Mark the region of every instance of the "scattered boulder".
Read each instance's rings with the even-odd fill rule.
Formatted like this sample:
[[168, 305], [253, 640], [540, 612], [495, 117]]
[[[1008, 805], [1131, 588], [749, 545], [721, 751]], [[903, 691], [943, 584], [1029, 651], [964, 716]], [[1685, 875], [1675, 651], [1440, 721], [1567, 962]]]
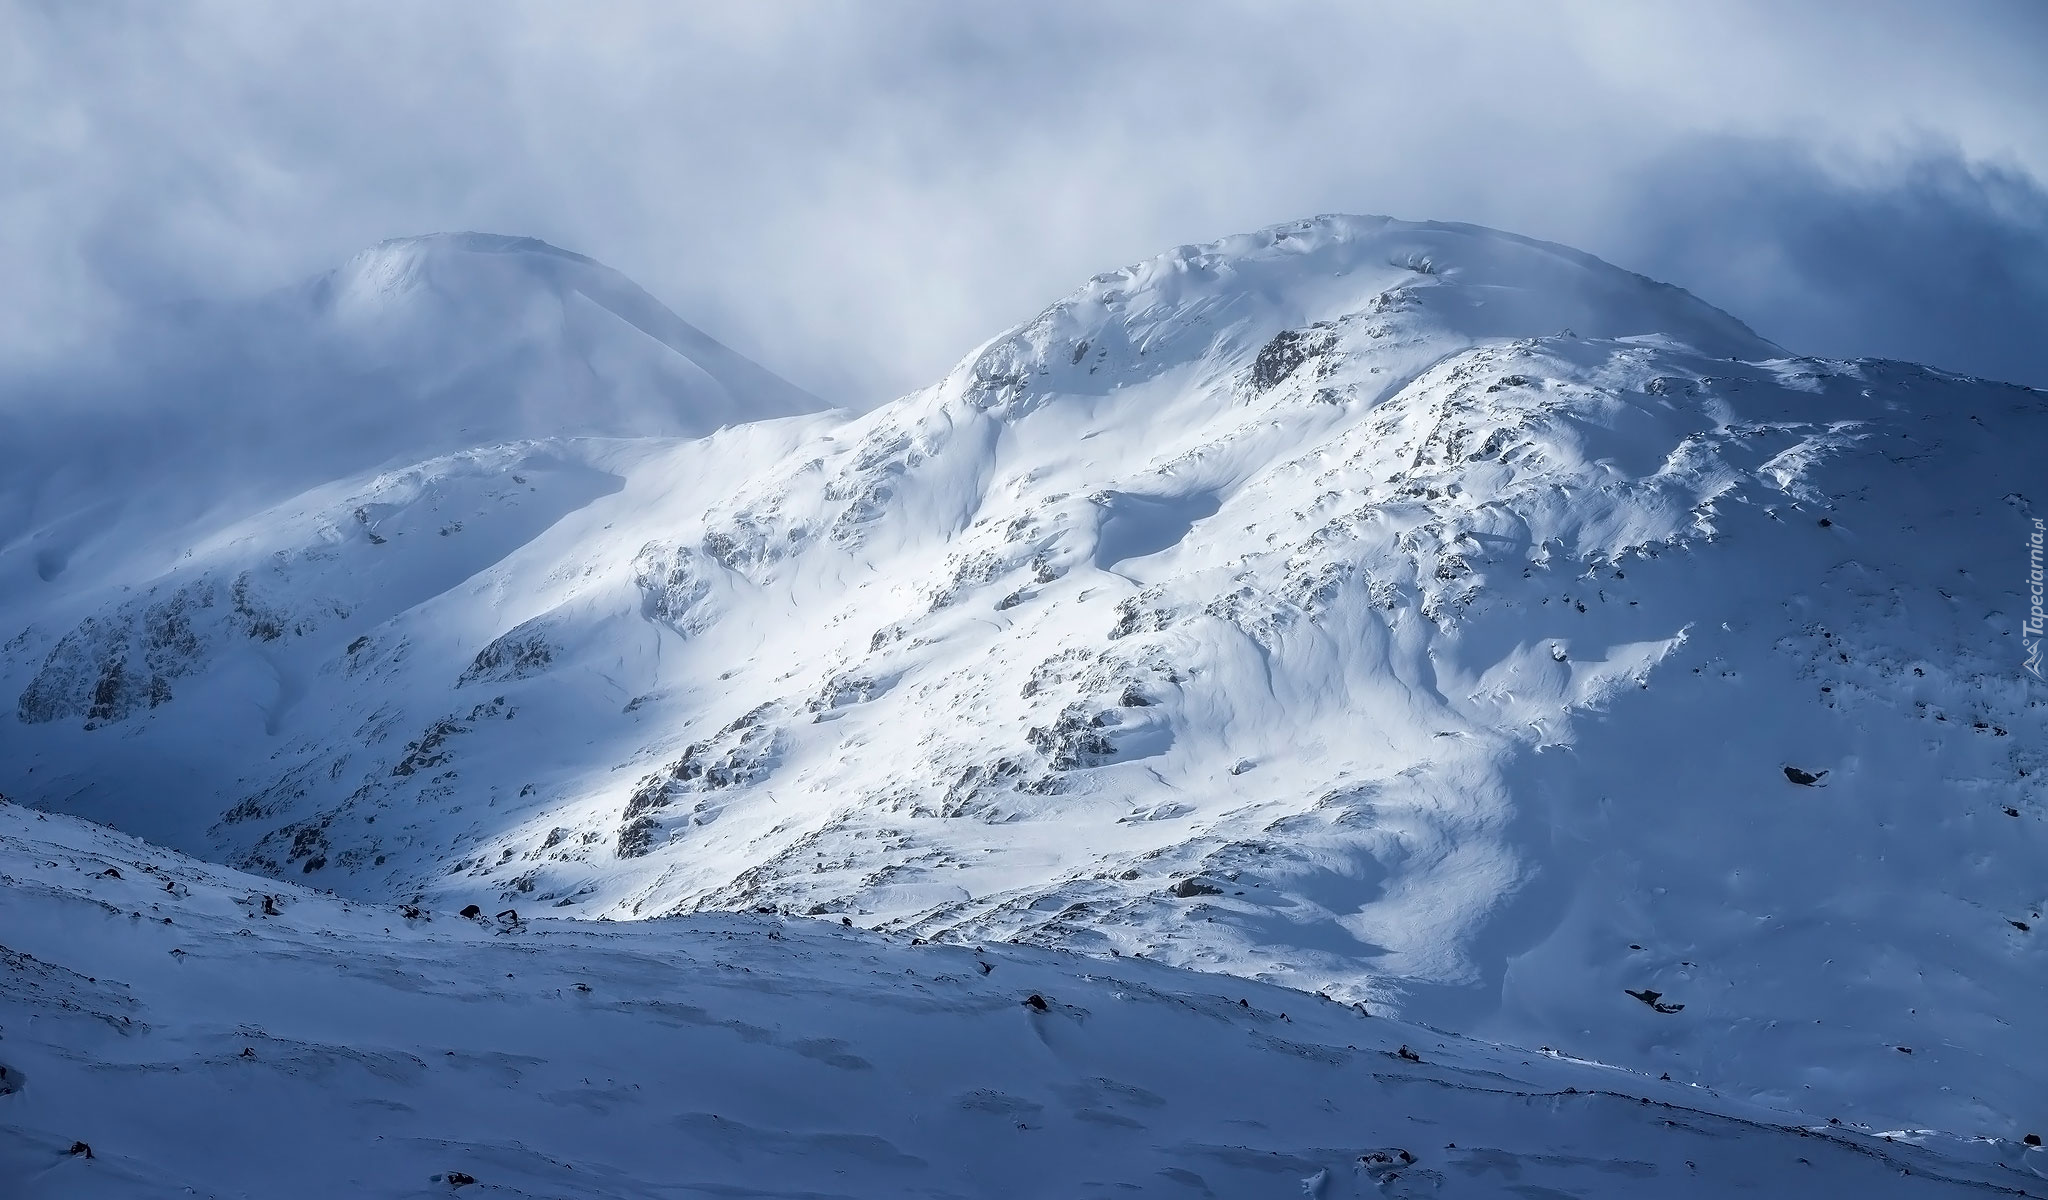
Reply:
[[463, 918], [478, 918], [481, 914], [481, 910], [479, 905], [472, 903], [460, 910], [459, 916]]
[[[1375, 1181], [1381, 1189], [1397, 1189], [1400, 1195], [1425, 1194], [1422, 1192], [1412, 1192], [1397, 1182], [1405, 1171], [1416, 1163], [1416, 1157], [1410, 1152], [1401, 1148], [1388, 1148], [1366, 1152], [1358, 1157], [1358, 1167], [1369, 1178]], [[1424, 1189], [1430, 1193], [1434, 1193], [1435, 1187]]]
[[447, 1182], [454, 1188], [459, 1188], [463, 1186], [475, 1184], [476, 1178], [462, 1171], [451, 1171], [447, 1173]]
[[1684, 1005], [1663, 1002], [1661, 998], [1663, 994], [1652, 989], [1635, 990], [1625, 989], [1625, 993], [1651, 1007], [1658, 1013], [1669, 1015], [1683, 1010]]
[[94, 1159], [94, 1154], [91, 1147], [83, 1141], [74, 1141], [68, 1152], [71, 1157], [82, 1157], [86, 1159]]
[[1419, 1064], [1422, 1060], [1420, 1056], [1414, 1052], [1406, 1045], [1402, 1045], [1397, 1052], [1397, 1056], [1406, 1061]]
[[1223, 892], [1221, 888], [1194, 878], [1185, 878], [1175, 882], [1168, 890], [1171, 895], [1180, 898], [1191, 898], [1204, 895], [1219, 895]]
[[1049, 1006], [1042, 996], [1034, 993], [1022, 1001], [1023, 1005], [1038, 1012], [1045, 1012], [1049, 1010]]
[[2039, 1134], [2031, 1133], [2027, 1133], [2022, 1140], [2024, 1145], [2031, 1147], [2039, 1147], [2043, 1145], [2043, 1140]]
[[1811, 773], [1800, 768], [1788, 765], [1783, 768], [1784, 774], [1790, 782], [1803, 786], [1813, 786], [1828, 773], [1824, 770], [1818, 773]]

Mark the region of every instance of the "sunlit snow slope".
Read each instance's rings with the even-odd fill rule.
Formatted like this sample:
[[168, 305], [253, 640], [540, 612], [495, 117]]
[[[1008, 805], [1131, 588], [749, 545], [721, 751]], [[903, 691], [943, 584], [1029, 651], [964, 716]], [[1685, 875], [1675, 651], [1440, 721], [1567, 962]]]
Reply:
[[792, 415], [701, 434], [733, 412], [651, 429], [509, 426], [460, 448], [438, 414], [412, 463], [306, 477], [295, 494], [205, 516], [84, 572], [34, 572], [60, 525], [30, 522], [1, 549], [6, 791], [213, 858], [358, 897], [618, 918], [763, 907], [961, 943], [1014, 940], [1263, 978], [1492, 1040], [1540, 1046], [1815, 1114], [2008, 1138], [2048, 1125], [2048, 1026], [2033, 1011], [2048, 990], [2048, 808], [2040, 791], [2048, 710], [2020, 666], [2021, 585], [2048, 397], [1896, 363], [1796, 359], [1695, 298], [1566, 249], [1473, 227], [1331, 216], [1181, 250], [1093, 281], [923, 391], [860, 416]]

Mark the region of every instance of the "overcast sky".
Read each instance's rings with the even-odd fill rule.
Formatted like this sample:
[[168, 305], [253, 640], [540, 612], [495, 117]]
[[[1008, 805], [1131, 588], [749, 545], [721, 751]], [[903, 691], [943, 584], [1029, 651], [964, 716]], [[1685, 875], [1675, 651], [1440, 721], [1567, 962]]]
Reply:
[[139, 308], [171, 299], [257, 292], [327, 268], [381, 238], [455, 228], [535, 235], [616, 266], [712, 334], [833, 401], [863, 407], [930, 381], [963, 353], [1099, 272], [1174, 246], [1325, 211], [1471, 221], [1565, 242], [1695, 291], [1797, 352], [1892, 356], [2048, 386], [2048, 4], [1911, 0], [1328, 4], [1175, 0], [1152, 3], [622, 3], [399, 2], [185, 3], [0, 0], [0, 355], [19, 360], [91, 352], [95, 334]]

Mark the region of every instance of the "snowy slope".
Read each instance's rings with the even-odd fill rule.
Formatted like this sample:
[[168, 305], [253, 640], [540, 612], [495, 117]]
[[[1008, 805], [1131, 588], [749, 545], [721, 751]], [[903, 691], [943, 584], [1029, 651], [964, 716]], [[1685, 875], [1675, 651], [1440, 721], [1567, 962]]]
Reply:
[[1176, 251], [1094, 282], [971, 355], [940, 384], [859, 417], [798, 415], [726, 428], [592, 429], [451, 450], [434, 424], [413, 465], [307, 477], [296, 493], [191, 525], [88, 576], [4, 592], [0, 678], [17, 714], [0, 732], [8, 792], [213, 858], [360, 897], [619, 918], [765, 906], [954, 942], [1022, 941], [1262, 978], [1495, 1041], [1546, 1046], [1779, 1108], [2006, 1139], [2048, 1123], [2047, 1034], [2029, 999], [2048, 993], [2048, 808], [2040, 791], [2048, 709], [2019, 670], [2020, 583], [2043, 395], [1893, 363], [1795, 359], [1693, 297], [1562, 248], [1469, 227], [1332, 216]]
[[965, 1197], [1198, 1196], [1947, 1196], [2048, 1195], [2048, 1152], [2011, 1143], [1860, 1129], [1728, 1101], [1698, 1088], [1557, 1057], [1476, 1043], [1284, 990], [1128, 961], [1110, 963], [1011, 947], [942, 947], [810, 921], [728, 916], [611, 925], [367, 906], [214, 868], [82, 823], [0, 803], [0, 882], [8, 888], [10, 924], [0, 998], [0, 1177], [21, 1200], [167, 1196], [885, 1196]]

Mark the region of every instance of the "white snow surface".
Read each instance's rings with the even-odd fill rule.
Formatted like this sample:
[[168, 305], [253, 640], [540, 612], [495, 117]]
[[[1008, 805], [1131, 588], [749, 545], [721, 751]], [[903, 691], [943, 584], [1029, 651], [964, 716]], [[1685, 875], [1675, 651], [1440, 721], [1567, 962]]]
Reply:
[[[382, 246], [294, 299], [398, 388], [364, 393], [365, 422], [341, 423], [314, 355], [301, 412], [278, 387], [258, 469], [176, 467], [206, 500], [156, 504], [55, 453], [0, 536], [0, 685], [17, 709], [0, 727], [0, 791], [238, 868], [443, 914], [430, 934], [352, 935], [361, 952], [441, 979], [462, 959], [444, 915], [466, 903], [615, 924], [559, 926], [588, 957], [700, 953], [675, 940], [764, 937], [772, 925], [709, 917], [627, 931], [619, 920], [759, 908], [956, 945], [1024, 944], [1268, 981], [1493, 1043], [1540, 1047], [1767, 1110], [2005, 1140], [2048, 1129], [2048, 949], [2048, 706], [2021, 668], [2022, 594], [2048, 396], [1893, 362], [1798, 359], [1691, 296], [1567, 249], [1470, 226], [1328, 216], [1177, 251], [1094, 280], [924, 390], [858, 416], [829, 411], [714, 347], [606, 269], [535, 243], [475, 236]], [[525, 346], [558, 347], [600, 309], [640, 358], [593, 399]], [[752, 966], [795, 996], [881, 944], [833, 932]], [[500, 956], [512, 942], [471, 930], [455, 941]], [[1240, 985], [1150, 973], [1168, 991]]]
[[610, 924], [369, 906], [206, 865], [82, 822], [0, 803], [0, 872], [11, 919], [0, 1000], [0, 1176], [18, 1200], [290, 1196], [737, 1197], [1614, 1197], [2042, 1195], [2048, 1152], [2011, 1143], [1814, 1121], [1566, 1056], [1490, 1046], [1279, 988], [1157, 966], [1006, 946], [936, 946], [824, 922], [728, 915]]

